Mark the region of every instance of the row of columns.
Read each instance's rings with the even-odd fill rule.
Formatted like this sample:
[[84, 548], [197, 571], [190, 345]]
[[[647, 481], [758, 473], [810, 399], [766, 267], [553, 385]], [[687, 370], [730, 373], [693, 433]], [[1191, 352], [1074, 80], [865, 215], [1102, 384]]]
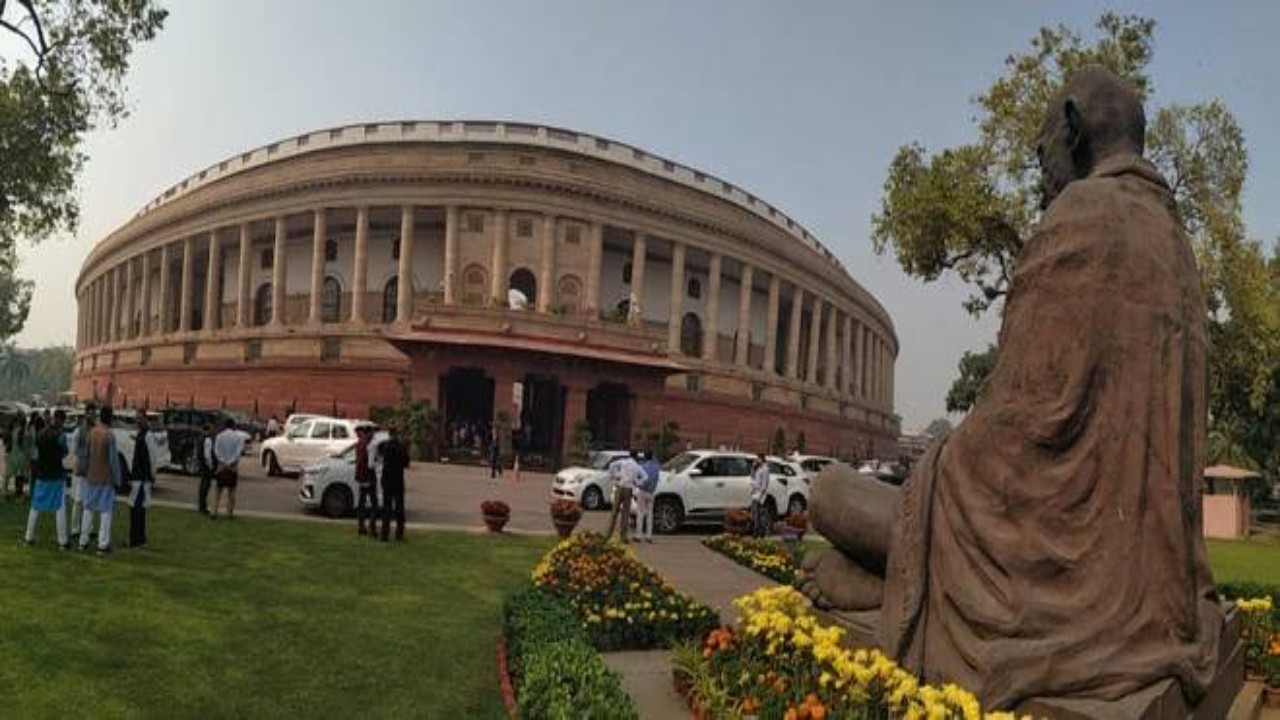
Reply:
[[[890, 347], [865, 323], [791, 282], [791, 309], [785, 340], [785, 375], [789, 379], [817, 384], [824, 316], [826, 321], [824, 388], [865, 401], [892, 407], [892, 353]], [[196, 237], [182, 239], [178, 323], [173, 323], [170, 275], [172, 244], [160, 247], [160, 307], [158, 328], [152, 326], [151, 252], [145, 252], [98, 276], [81, 295], [78, 345], [88, 347], [176, 331], [192, 332]], [[349, 322], [365, 322], [370, 207], [357, 206]], [[549, 214], [543, 217], [539, 248], [537, 310], [549, 313], [556, 300], [555, 248], [560, 218]], [[313, 210], [308, 324], [321, 323], [327, 235], [326, 208]], [[492, 210], [494, 233], [490, 263], [490, 302], [497, 305], [506, 302], [509, 247], [509, 210], [502, 208]], [[721, 363], [718, 344], [723, 255], [712, 251], [710, 255], [706, 317], [700, 355], [706, 362]], [[274, 217], [270, 327], [282, 327], [286, 310], [287, 218]], [[687, 244], [673, 240], [667, 341], [672, 353], [679, 349], [685, 292]], [[744, 261], [740, 283], [736, 342], [728, 362], [750, 369], [751, 301], [757, 268]], [[203, 304], [204, 330], [213, 332], [219, 325], [223, 244], [217, 229], [208, 233], [208, 266]], [[445, 207], [444, 304], [460, 303], [459, 253], [460, 207], [452, 205]], [[584, 310], [592, 317], [599, 312], [604, 223], [594, 220], [588, 224]], [[252, 244], [251, 223], [240, 223], [235, 326], [249, 327]], [[628, 324], [642, 325], [648, 236], [635, 230], [632, 251]], [[769, 273], [763, 372], [779, 375], [777, 344], [782, 281], [778, 273]], [[415, 207], [401, 206], [398, 278], [411, 278], [414, 245]], [[397, 284], [396, 319], [410, 320], [413, 305], [412, 282], [402, 281]], [[801, 375], [801, 327], [806, 296], [811, 298], [807, 364]], [[140, 262], [142, 316], [140, 326], [135, 328], [135, 261]]]

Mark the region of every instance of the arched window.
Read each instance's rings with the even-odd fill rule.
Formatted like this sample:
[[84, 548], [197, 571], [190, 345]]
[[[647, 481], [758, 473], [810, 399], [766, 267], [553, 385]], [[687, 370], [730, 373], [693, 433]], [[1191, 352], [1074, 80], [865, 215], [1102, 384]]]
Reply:
[[253, 324], [256, 326], [265, 326], [270, 322], [272, 313], [273, 294], [271, 283], [265, 283], [256, 290], [253, 309]]
[[581, 311], [582, 282], [575, 275], [566, 275], [559, 279], [557, 291], [557, 302], [567, 313], [575, 314]]
[[680, 350], [683, 355], [690, 357], [697, 357], [701, 355], [702, 339], [702, 330], [700, 318], [694, 313], [685, 313], [681, 321], [680, 336]]
[[509, 289], [519, 291], [525, 298], [528, 304], [533, 305], [537, 303], [537, 282], [533, 273], [525, 268], [519, 268], [511, 273], [509, 280]]
[[327, 323], [335, 323], [341, 320], [341, 307], [342, 289], [339, 280], [333, 276], [327, 276], [323, 281], [321, 304], [321, 321]]
[[384, 286], [382, 296], [382, 322], [389, 324], [395, 322], [398, 314], [398, 275], [389, 279]]
[[471, 264], [464, 269], [463, 276], [463, 286], [462, 303], [468, 305], [483, 305], [487, 294], [488, 282], [487, 273], [481, 265]]

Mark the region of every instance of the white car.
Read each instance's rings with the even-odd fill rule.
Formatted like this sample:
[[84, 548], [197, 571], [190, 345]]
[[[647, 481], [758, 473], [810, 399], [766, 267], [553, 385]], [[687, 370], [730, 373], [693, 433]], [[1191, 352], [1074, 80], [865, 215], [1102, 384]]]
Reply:
[[[131, 466], [136, 443], [137, 425], [136, 413], [132, 410], [121, 409], [114, 412], [111, 428], [116, 440], [117, 451], [123, 459], [126, 469]], [[157, 448], [156, 457], [152, 459], [152, 466], [158, 470], [163, 469], [171, 465], [172, 460], [166, 431], [154, 429], [161, 425], [156, 413], [148, 413], [151, 429], [147, 432], [155, 437]], [[64, 433], [70, 450], [64, 460], [64, 469], [73, 470], [75, 461], [74, 450], [71, 446], [71, 433], [64, 427]], [[76, 413], [73, 421], [69, 414], [70, 425], [79, 419], [80, 413]]]
[[829, 465], [838, 461], [834, 458], [825, 456], [811, 455], [803, 455], [794, 453], [786, 458], [790, 462], [794, 463], [811, 476], [815, 478]]
[[[751, 472], [756, 457], [747, 453], [729, 451], [695, 450], [681, 453], [663, 465], [656, 492], [653, 514], [653, 528], [658, 533], [672, 533], [685, 524], [721, 524], [728, 510], [750, 507]], [[771, 524], [779, 515], [779, 508], [788, 508], [790, 503], [790, 483], [771, 482], [764, 505]]]
[[356, 439], [356, 429], [360, 427], [374, 427], [369, 421], [318, 417], [297, 423], [284, 435], [268, 439], [261, 444], [260, 455], [262, 466], [271, 477], [287, 472], [298, 472], [308, 465], [326, 458], [345, 449]]
[[570, 467], [563, 469], [556, 474], [552, 482], [552, 499], [570, 499], [578, 501], [585, 510], [599, 510], [607, 508], [611, 502], [613, 487], [613, 482], [608, 469], [614, 461], [630, 456], [630, 452], [624, 450], [592, 451], [587, 467]]
[[785, 507], [785, 514], [807, 511], [809, 502], [811, 481], [816, 475], [806, 472], [799, 464], [774, 456], [767, 456], [766, 460], [769, 466], [771, 490], [775, 485], [785, 489], [786, 502]]
[[[330, 517], [341, 518], [351, 513], [358, 497], [358, 486], [355, 480], [355, 462], [356, 450], [354, 442], [350, 442], [342, 449], [303, 468], [300, 475], [298, 502], [304, 507], [313, 510], [320, 510]], [[374, 436], [370, 445], [371, 449], [388, 436], [381, 432]]]

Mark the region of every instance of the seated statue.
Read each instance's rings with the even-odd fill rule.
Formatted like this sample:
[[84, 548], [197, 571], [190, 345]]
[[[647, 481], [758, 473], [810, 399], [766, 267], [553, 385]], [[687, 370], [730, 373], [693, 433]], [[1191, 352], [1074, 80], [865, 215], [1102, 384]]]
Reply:
[[1075, 74], [1049, 108], [1040, 132], [1038, 152], [1043, 178], [1043, 218], [1020, 252], [999, 335], [999, 359], [972, 410], [951, 434], [936, 443], [900, 490], [841, 467], [821, 475], [812, 486], [811, 523], [834, 547], [805, 558], [803, 588], [820, 608], [879, 611], [880, 644], [885, 652], [929, 682], [951, 681], [973, 690], [988, 708], [1013, 708], [1030, 697], [1054, 697], [1117, 700], [1165, 678], [1177, 680], [1188, 703], [1196, 704], [1215, 675], [1223, 616], [1209, 572], [1199, 510], [1206, 417], [1206, 308], [1193, 252], [1180, 226], [1170, 187], [1143, 156], [1145, 123], [1141, 100], [1130, 87], [1105, 70], [1091, 66]]

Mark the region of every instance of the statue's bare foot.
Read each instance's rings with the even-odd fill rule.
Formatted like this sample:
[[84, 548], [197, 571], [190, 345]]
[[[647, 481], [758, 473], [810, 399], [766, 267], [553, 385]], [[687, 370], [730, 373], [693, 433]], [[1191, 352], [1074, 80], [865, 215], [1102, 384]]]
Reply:
[[802, 565], [802, 577], [799, 589], [810, 598], [816, 607], [826, 610], [858, 611], [878, 608], [883, 602], [883, 579], [865, 570], [851, 559], [836, 549], [824, 549], [809, 552]]

